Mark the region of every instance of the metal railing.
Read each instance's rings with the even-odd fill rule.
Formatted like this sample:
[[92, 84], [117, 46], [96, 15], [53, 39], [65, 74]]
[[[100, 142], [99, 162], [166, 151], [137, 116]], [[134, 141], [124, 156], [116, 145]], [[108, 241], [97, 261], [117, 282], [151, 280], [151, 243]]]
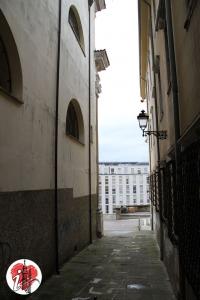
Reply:
[[[150, 177], [150, 197], [152, 205], [154, 205], [157, 212], [159, 211], [159, 201], [162, 201], [162, 219], [167, 226], [169, 238], [173, 244], [178, 243], [179, 253], [181, 257], [181, 261], [184, 272], [198, 299], [200, 299], [200, 143], [199, 140], [184, 150], [181, 154], [180, 164], [176, 173], [176, 168], [175, 161], [171, 161], [159, 170], [161, 178], [161, 189], [162, 199], [159, 199], [158, 186], [158, 172], [152, 173]], [[178, 180], [176, 180], [176, 174], [178, 174]]]

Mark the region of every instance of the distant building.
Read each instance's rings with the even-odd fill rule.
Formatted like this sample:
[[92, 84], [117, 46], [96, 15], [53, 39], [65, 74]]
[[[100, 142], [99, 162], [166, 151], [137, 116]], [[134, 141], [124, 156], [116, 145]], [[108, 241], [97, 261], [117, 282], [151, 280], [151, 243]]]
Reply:
[[145, 162], [144, 163], [134, 162], [105, 162], [99, 164], [99, 208], [101, 208], [104, 214], [111, 214], [115, 213], [115, 209], [124, 206], [134, 206], [149, 205], [148, 189], [149, 191], [149, 164]]

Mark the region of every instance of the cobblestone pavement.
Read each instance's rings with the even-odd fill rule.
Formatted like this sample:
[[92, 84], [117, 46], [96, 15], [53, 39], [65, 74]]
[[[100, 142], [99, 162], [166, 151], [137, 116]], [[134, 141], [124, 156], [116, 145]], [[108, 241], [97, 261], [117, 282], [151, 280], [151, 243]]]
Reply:
[[115, 230], [113, 235], [109, 229], [113, 226], [107, 223], [105, 232], [107, 236], [95, 242], [73, 258], [63, 266], [60, 276], [53, 276], [30, 297], [29, 300], [100, 300], [167, 300], [171, 300], [175, 299], [172, 292], [169, 280], [163, 265], [159, 259], [159, 254], [154, 235], [151, 231], [131, 231], [131, 227], [127, 230], [118, 228], [118, 222], [112, 225], [119, 230]]

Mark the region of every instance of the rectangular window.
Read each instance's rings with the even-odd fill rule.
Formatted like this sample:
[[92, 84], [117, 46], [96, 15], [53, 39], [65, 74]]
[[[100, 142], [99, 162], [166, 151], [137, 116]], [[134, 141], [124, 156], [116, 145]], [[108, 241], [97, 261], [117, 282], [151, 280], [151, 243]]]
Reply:
[[102, 198], [103, 197], [99, 196], [98, 203], [98, 207], [101, 208], [102, 208]]
[[108, 204], [109, 204], [109, 198], [107, 196], [105, 199], [105, 203]]
[[136, 199], [133, 199], [133, 203], [136, 204], [137, 203]]
[[116, 181], [116, 180], [115, 176], [112, 176], [112, 185], [115, 185]]
[[108, 205], [104, 206], [106, 207], [106, 213], [109, 213], [109, 206]]
[[113, 194], [112, 199], [113, 204], [117, 203], [116, 202], [116, 196], [114, 195]]
[[123, 179], [122, 176], [119, 176], [119, 184], [122, 184]]
[[105, 186], [105, 194], [109, 194], [109, 187], [107, 186]]
[[102, 189], [100, 185], [99, 190], [99, 195], [103, 194], [102, 193]]
[[126, 189], [126, 193], [129, 194], [130, 192], [130, 188], [127, 184]]
[[119, 194], [123, 194], [123, 186], [121, 184], [119, 187]]
[[143, 193], [143, 185], [140, 185], [140, 193]]
[[111, 174], [114, 174], [114, 168], [111, 168]]
[[108, 174], [108, 168], [106, 166], [104, 169], [104, 174]]
[[109, 180], [108, 176], [105, 176], [105, 184], [106, 186], [109, 182]]
[[137, 172], [139, 174], [141, 174], [141, 169], [138, 169]]
[[114, 187], [112, 190], [112, 194], [116, 194], [116, 189]]
[[137, 192], [136, 187], [136, 185], [133, 185], [133, 193], [135, 194]]
[[129, 184], [129, 176], [126, 176], [126, 184]]

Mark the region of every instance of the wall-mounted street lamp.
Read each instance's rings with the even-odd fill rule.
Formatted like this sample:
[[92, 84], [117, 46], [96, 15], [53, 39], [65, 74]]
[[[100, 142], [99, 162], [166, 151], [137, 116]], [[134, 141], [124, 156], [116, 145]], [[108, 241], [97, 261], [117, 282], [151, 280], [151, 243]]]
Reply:
[[153, 134], [154, 135], [159, 139], [161, 139], [162, 140], [167, 138], [167, 132], [165, 131], [151, 131], [145, 130], [147, 127], [148, 122], [149, 118], [148, 114], [143, 110], [142, 110], [140, 114], [137, 117], [137, 118], [139, 122], [139, 127], [142, 129], [143, 133], [143, 137], [149, 135], [149, 136]]

